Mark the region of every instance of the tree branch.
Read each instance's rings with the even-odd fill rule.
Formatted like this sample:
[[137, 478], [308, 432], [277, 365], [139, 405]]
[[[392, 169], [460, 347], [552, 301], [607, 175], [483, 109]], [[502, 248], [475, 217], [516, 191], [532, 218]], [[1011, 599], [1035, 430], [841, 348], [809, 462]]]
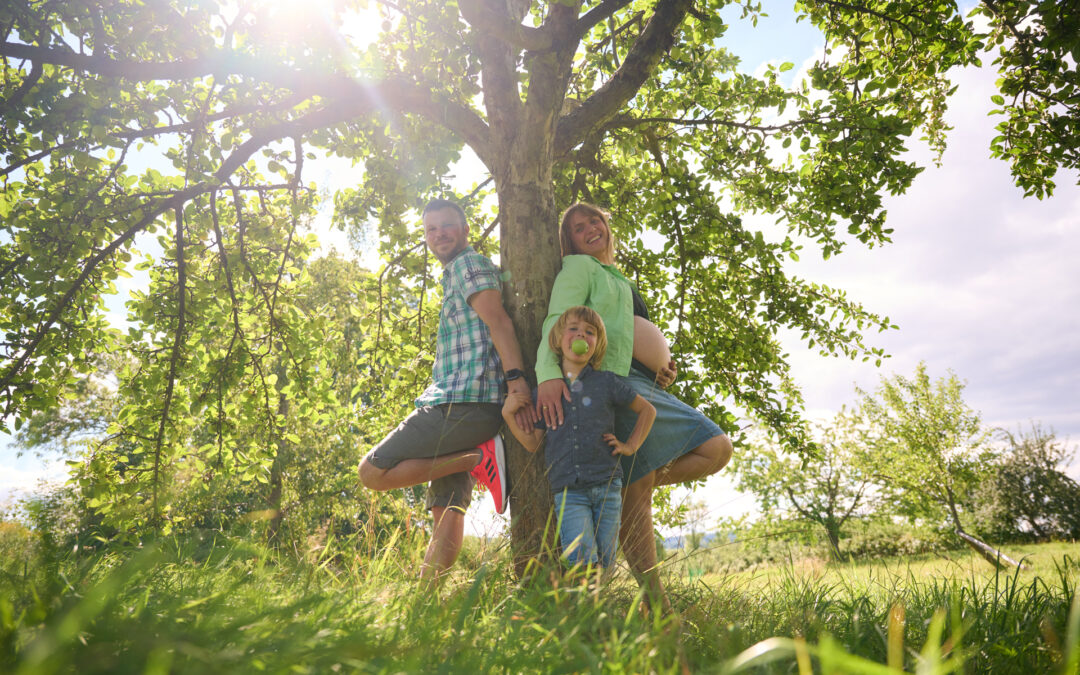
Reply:
[[839, 524], [841, 526], [852, 516], [861, 500], [864, 493], [869, 484], [866, 480], [861, 485], [850, 507], [841, 518]]
[[578, 19], [576, 26], [576, 36], [579, 41], [586, 34], [596, 25], [614, 15], [614, 13], [626, 6], [631, 4], [632, 0], [605, 0]]
[[787, 487], [785, 490], [791, 502], [798, 512], [806, 518], [812, 521], [819, 522], [820, 518], [813, 513], [807, 510], [801, 505], [797, 501], [791, 488]]
[[158, 126], [140, 129], [123, 129], [115, 132], [116, 136], [126, 139], [135, 139], [164, 134], [188, 132], [194, 131], [203, 125], [246, 114], [255, 113], [264, 113], [293, 107], [308, 99], [301, 95], [295, 95], [278, 102], [270, 104], [258, 102], [221, 111], [203, 116], [193, 120], [169, 125]]
[[616, 38], [631, 27], [637, 25], [640, 30], [642, 20], [645, 14], [645, 11], [638, 11], [625, 22], [621, 25], [616, 27], [609, 19], [609, 32], [603, 39], [589, 47], [589, 51], [594, 52], [601, 50], [604, 46], [610, 43], [612, 46], [612, 52], [615, 57], [616, 68], [622, 67], [617, 58], [617, 51]]
[[50, 329], [68, 309], [75, 298], [101, 263], [113, 255], [116, 251], [168, 210], [177, 208], [186, 202], [219, 186], [258, 150], [268, 143], [281, 138], [303, 133], [311, 129], [349, 119], [356, 113], [355, 109], [340, 105], [327, 107], [299, 119], [274, 125], [255, 133], [250, 139], [239, 146], [222, 164], [211, 179], [190, 186], [168, 198], [149, 204], [144, 208], [142, 217], [119, 236], [87, 260], [79, 275], [38, 326], [20, 356], [4, 370], [0, 378], [0, 390], [4, 390], [13, 385], [16, 378], [36, 352], [38, 347]]
[[29, 73], [20, 86], [9, 98], [0, 103], [0, 117], [7, 119], [10, 111], [18, 108], [21, 104], [23, 99], [32, 88], [37, 85], [40, 80], [43, 73], [43, 68], [40, 63], [34, 62]]
[[488, 128], [482, 119], [464, 104], [435, 98], [430, 90], [400, 76], [377, 82], [356, 80], [344, 74], [322, 75], [267, 63], [239, 53], [220, 51], [204, 57], [167, 62], [122, 61], [103, 56], [79, 54], [69, 49], [58, 49], [3, 41], [0, 45], [0, 55], [66, 67], [99, 75], [137, 81], [166, 80], [188, 80], [205, 76], [226, 77], [230, 75], [249, 77], [293, 92], [305, 98], [318, 94], [330, 100], [362, 102], [372, 108], [425, 116], [456, 134], [472, 147], [483, 160], [488, 154]]
[[[79, 144], [75, 141], [69, 141], [47, 148], [32, 155], [28, 156], [0, 169], [0, 177], [7, 176], [22, 167], [44, 158], [55, 152], [67, 149]], [[101, 147], [96, 145], [91, 151]]]
[[915, 38], [917, 37], [913, 30], [901, 20], [865, 6], [852, 4], [835, 0], [817, 0], [823, 4], [837, 8], [849, 10], [858, 13], [870, 14], [888, 23], [895, 24], [907, 32], [910, 37]]
[[175, 205], [177, 264], [177, 291], [178, 297], [177, 326], [169, 364], [169, 371], [166, 383], [166, 389], [158, 431], [155, 442], [152, 487], [153, 496], [152, 515], [154, 522], [158, 522], [158, 493], [162, 447], [174, 389], [180, 352], [183, 342], [185, 322], [186, 270], [184, 254], [183, 213], [183, 202]]
[[692, 0], [658, 0], [655, 10], [641, 34], [634, 43], [621, 67], [617, 69], [610, 79], [580, 105], [559, 121], [555, 146], [556, 156], [562, 156], [584, 139], [591, 130], [602, 124], [613, 115], [634, 96], [641, 86], [653, 75], [662, 56], [673, 45], [676, 30], [685, 17]]
[[373, 99], [371, 103], [380, 103], [384, 101], [395, 105], [398, 112], [419, 114], [439, 124], [458, 136], [471, 147], [478, 156], [486, 165], [490, 167], [491, 154], [490, 129], [483, 119], [467, 106], [453, 101], [435, 98], [430, 89], [421, 87], [403, 79], [390, 79], [378, 85], [351, 82], [351, 88], [359, 93], [363, 99]]
[[492, 36], [518, 49], [536, 52], [549, 51], [553, 46], [553, 40], [550, 32], [521, 24], [508, 15], [503, 8], [487, 0], [459, 0], [459, 9], [462, 16], [471, 26], [487, 36]]
[[605, 125], [605, 129], [629, 128], [652, 123], [691, 126], [719, 126], [756, 132], [771, 133], [824, 122], [822, 118], [813, 118], [794, 120], [782, 124], [770, 125], [756, 125], [748, 123], [714, 118], [639, 117], [625, 114], [612, 117]]

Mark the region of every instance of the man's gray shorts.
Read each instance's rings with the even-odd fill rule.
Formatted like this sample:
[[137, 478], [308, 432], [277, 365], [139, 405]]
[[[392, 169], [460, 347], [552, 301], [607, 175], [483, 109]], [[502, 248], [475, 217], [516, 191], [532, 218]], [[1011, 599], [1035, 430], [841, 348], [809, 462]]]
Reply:
[[[393, 431], [369, 452], [366, 460], [378, 469], [387, 470], [407, 459], [427, 459], [474, 448], [498, 434], [503, 423], [500, 404], [470, 402], [466, 403], [450, 403], [417, 408]], [[427, 507], [455, 507], [462, 511], [468, 509], [475, 480], [468, 472], [460, 472], [434, 480], [429, 484], [426, 502]]]

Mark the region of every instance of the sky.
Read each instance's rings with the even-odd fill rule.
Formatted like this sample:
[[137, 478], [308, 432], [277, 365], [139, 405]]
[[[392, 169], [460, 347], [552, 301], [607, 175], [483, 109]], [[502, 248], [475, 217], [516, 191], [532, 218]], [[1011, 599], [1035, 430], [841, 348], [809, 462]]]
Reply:
[[[789, 336], [784, 337], [795, 380], [803, 389], [808, 417], [822, 420], [856, 399], [853, 388], [874, 389], [882, 376], [911, 375], [921, 360], [935, 379], [953, 372], [966, 383], [964, 401], [981, 414], [985, 425], [1015, 430], [1037, 420], [1076, 447], [1080, 441], [1080, 192], [1075, 174], [1058, 173], [1055, 195], [1043, 201], [1025, 197], [1012, 183], [1007, 164], [988, 158], [995, 117], [987, 117], [996, 74], [988, 66], [954, 73], [957, 86], [946, 120], [954, 127], [940, 167], [931, 166], [930, 153], [913, 139], [911, 152], [921, 165], [928, 166], [905, 195], [886, 198], [893, 243], [870, 250], [856, 243], [826, 262], [808, 250], [788, 268], [792, 274], [842, 289], [870, 310], [888, 316], [900, 329], [867, 337], [891, 356], [881, 366], [822, 357]], [[762, 19], [756, 32], [732, 29], [725, 39], [749, 71], [756, 71], [766, 59], [803, 66], [824, 43], [815, 30], [786, 13]], [[17, 454], [0, 436], [0, 499], [34, 487], [39, 479], [62, 480], [64, 465]], [[697, 530], [711, 530], [717, 518], [754, 511], [753, 497], [736, 493], [729, 474], [721, 472], [691, 496], [681, 491], [677, 498], [704, 501], [707, 508]], [[493, 534], [507, 525], [505, 518], [495, 516], [488, 497], [477, 495], [470, 524], [470, 534]], [[1067, 473], [1080, 480], [1080, 460], [1075, 460]], [[762, 229], [771, 227], [768, 219], [757, 219]], [[341, 246], [341, 235], [325, 237]], [[787, 72], [794, 79], [802, 67]], [[459, 171], [470, 182], [477, 179]]]
[[[1037, 421], [1075, 449], [1080, 447], [1080, 187], [1076, 173], [1059, 172], [1054, 196], [1042, 201], [1026, 197], [1013, 183], [1006, 163], [988, 157], [996, 117], [987, 116], [997, 74], [988, 62], [982, 67], [954, 72], [953, 81], [959, 87], [950, 102], [946, 121], [953, 127], [939, 168], [932, 165], [930, 152], [916, 142], [909, 144], [912, 156], [925, 168], [905, 195], [885, 198], [893, 243], [870, 250], [856, 243], [829, 261], [807, 252], [787, 267], [791, 274], [844, 290], [871, 311], [888, 316], [900, 329], [867, 336], [869, 342], [891, 356], [881, 364], [822, 357], [800, 343], [796, 335], [783, 336], [795, 380], [803, 391], [808, 417], [828, 420], [841, 406], [856, 403], [855, 387], [872, 392], [884, 377], [912, 374], [921, 361], [935, 380], [953, 373], [966, 383], [964, 401], [980, 414], [985, 426], [1017, 430]], [[732, 48], [752, 71], [764, 60], [805, 64], [824, 43], [812, 28], [788, 14], [759, 21], [762, 38], [733, 41]], [[678, 498], [705, 501], [707, 508], [697, 530], [711, 530], [717, 519], [755, 511], [753, 496], [737, 493], [730, 476], [722, 471], [692, 495], [682, 490]], [[1066, 472], [1080, 481], [1080, 457], [1075, 457]], [[759, 217], [760, 226], [768, 230], [772, 220]]]

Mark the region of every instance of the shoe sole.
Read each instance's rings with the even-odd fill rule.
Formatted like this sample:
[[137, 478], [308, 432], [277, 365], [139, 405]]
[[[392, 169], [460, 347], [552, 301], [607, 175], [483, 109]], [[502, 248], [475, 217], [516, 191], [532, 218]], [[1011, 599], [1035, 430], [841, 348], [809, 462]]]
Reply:
[[505, 450], [501, 435], [497, 434], [494, 438], [494, 449], [498, 474], [499, 483], [501, 487], [501, 504], [496, 504], [497, 513], [503, 513], [508, 503], [508, 494], [505, 470]]

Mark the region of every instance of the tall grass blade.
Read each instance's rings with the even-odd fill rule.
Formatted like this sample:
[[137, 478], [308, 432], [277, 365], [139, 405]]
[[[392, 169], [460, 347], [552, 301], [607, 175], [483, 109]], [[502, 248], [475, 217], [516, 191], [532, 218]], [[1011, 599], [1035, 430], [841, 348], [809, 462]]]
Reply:
[[727, 667], [723, 672], [731, 674], [745, 672], [782, 660], [789, 660], [795, 652], [795, 641], [789, 638], [773, 637], [761, 641], [746, 649], [728, 662]]
[[1067, 625], [1065, 648], [1062, 662], [1061, 675], [1075, 675], [1080, 672], [1080, 594], [1074, 592]]
[[118, 598], [120, 589], [135, 577], [157, 564], [162, 557], [157, 547], [148, 547], [118, 567], [93, 586], [67, 610], [35, 637], [26, 649], [26, 657], [16, 672], [20, 675], [54, 672], [61, 667], [65, 648], [77, 640], [82, 632]]

